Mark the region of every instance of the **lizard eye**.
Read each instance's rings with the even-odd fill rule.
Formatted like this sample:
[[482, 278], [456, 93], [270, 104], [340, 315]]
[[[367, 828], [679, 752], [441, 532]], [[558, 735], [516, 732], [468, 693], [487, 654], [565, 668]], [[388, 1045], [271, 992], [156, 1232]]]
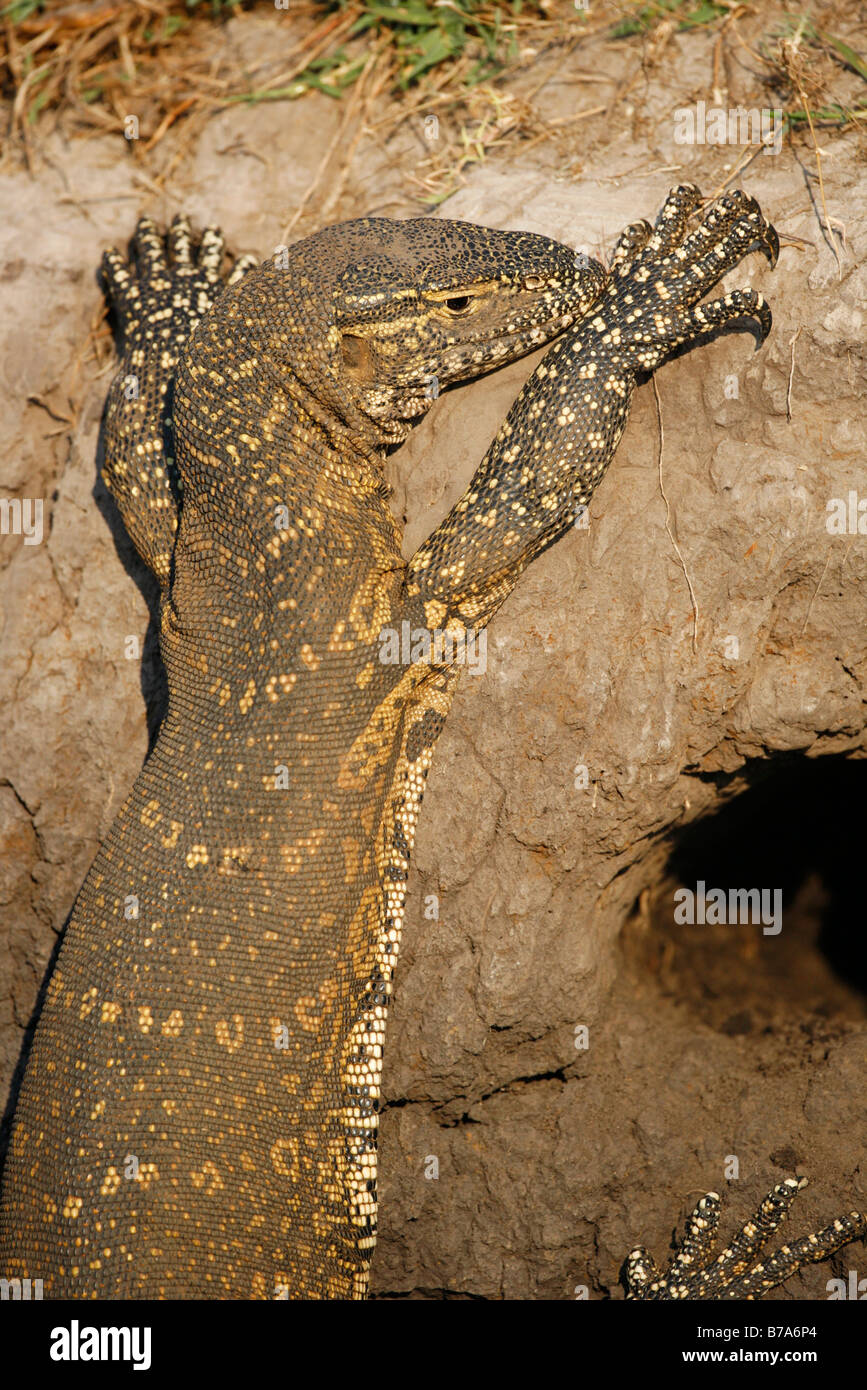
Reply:
[[479, 308], [498, 291], [499, 282], [494, 280], [469, 285], [462, 291], [460, 287], [423, 290], [423, 298], [437, 310], [454, 317], [472, 313], [478, 304]]

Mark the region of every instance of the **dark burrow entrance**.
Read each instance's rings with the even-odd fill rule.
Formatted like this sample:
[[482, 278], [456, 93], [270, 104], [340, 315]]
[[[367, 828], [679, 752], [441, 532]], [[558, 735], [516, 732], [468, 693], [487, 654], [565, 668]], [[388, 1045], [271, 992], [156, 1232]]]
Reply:
[[[746, 1034], [793, 1025], [816, 1035], [826, 1028], [867, 1019], [867, 939], [865, 901], [867, 866], [867, 760], [790, 756], [757, 766], [750, 786], [715, 813], [701, 818], [678, 835], [660, 886], [643, 894], [621, 935], [626, 968], [646, 983], [654, 979], [661, 993], [678, 1000], [711, 1027], [730, 1034]], [[700, 916], [701, 883], [707, 896], [712, 889], [724, 889], [729, 919], [742, 899], [733, 898], [730, 890], [765, 890], [764, 904], [773, 908], [775, 890], [781, 890], [782, 927], [778, 935], [766, 934], [758, 921], [677, 921], [675, 916]], [[704, 915], [714, 916], [707, 903]]]

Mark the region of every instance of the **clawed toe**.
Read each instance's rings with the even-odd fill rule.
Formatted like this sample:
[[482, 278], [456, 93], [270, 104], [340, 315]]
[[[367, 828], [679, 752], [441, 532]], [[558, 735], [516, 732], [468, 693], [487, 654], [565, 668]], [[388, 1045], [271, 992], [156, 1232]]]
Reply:
[[637, 254], [644, 249], [653, 233], [651, 225], [645, 218], [627, 226], [621, 234], [616, 243], [609, 262], [609, 270], [616, 275], [624, 274]]
[[132, 276], [124, 259], [117, 249], [112, 247], [106, 250], [102, 255], [101, 269], [106, 290], [116, 310], [123, 328], [140, 315], [141, 305], [141, 295], [138, 283]]
[[[688, 265], [702, 265], [715, 274], [717, 279], [754, 248], [761, 249], [773, 268], [779, 253], [779, 240], [775, 229], [768, 223], [755, 199], [738, 189], [725, 196], [709, 210], [701, 224], [685, 238], [677, 253], [677, 257]], [[716, 263], [710, 259], [716, 256]]]
[[172, 264], [176, 267], [191, 267], [193, 263], [192, 250], [192, 234], [189, 219], [185, 214], [177, 214], [172, 221], [167, 240], [171, 256]]
[[770, 333], [773, 321], [770, 307], [761, 294], [750, 288], [734, 291], [715, 300], [694, 306], [689, 313], [688, 321], [696, 333], [707, 332], [739, 318], [750, 317], [757, 320], [760, 328], [760, 346]]
[[164, 238], [152, 219], [148, 217], [142, 217], [138, 222], [133, 240], [133, 253], [140, 277], [146, 281], [162, 281], [167, 277], [169, 270]]
[[231, 286], [237, 283], [250, 271], [256, 268], [259, 263], [257, 258], [251, 254], [246, 254], [239, 257], [235, 262], [233, 267], [226, 280], [226, 284]]
[[670, 193], [657, 217], [653, 234], [648, 243], [648, 250], [657, 254], [667, 254], [683, 240], [690, 217], [703, 200], [697, 185], [689, 183], [678, 186]]
[[198, 257], [198, 265], [214, 281], [218, 280], [224, 252], [224, 239], [219, 228], [209, 225], [204, 229], [201, 240]]

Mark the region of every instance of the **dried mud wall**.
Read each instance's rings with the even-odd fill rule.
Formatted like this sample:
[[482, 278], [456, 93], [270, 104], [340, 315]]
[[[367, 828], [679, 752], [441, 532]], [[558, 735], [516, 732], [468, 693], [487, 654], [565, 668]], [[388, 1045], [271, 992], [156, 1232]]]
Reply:
[[[727, 333], [657, 373], [663, 440], [652, 386], [638, 391], [626, 436], [581, 528], [533, 565], [490, 629], [485, 672], [464, 677], [429, 783], [410, 885], [409, 920], [387, 1050], [379, 1244], [372, 1288], [383, 1297], [573, 1298], [576, 1286], [619, 1297], [618, 1271], [628, 1249], [642, 1241], [662, 1256], [688, 1201], [731, 1174], [728, 1220], [743, 1217], [772, 1182], [799, 1170], [812, 1178], [797, 1219], [805, 1229], [867, 1199], [867, 1039], [857, 866], [864, 827], [867, 545], [856, 507], [867, 496], [864, 339], [867, 186], [853, 139], [839, 137], [825, 172], [833, 208], [848, 224], [839, 264], [822, 235], [801, 160], [789, 150], [756, 159], [741, 180], [781, 231], [802, 239], [773, 272], [756, 256], [728, 278], [728, 287], [755, 284], [772, 302], [776, 327], [761, 352], [748, 334]], [[265, 253], [278, 242], [287, 199], [306, 186], [338, 120], [325, 98], [311, 97], [311, 124], [271, 107], [217, 116], [183, 160], [164, 200], [154, 200], [109, 139], [56, 145], [35, 182], [22, 173], [0, 174], [3, 413], [0, 495], [45, 499], [42, 543], [3, 538], [0, 698], [4, 712], [0, 769], [0, 1083], [6, 1098], [49, 956], [91, 859], [141, 764], [164, 690], [147, 604], [155, 597], [96, 473], [99, 418], [109, 376], [97, 375], [82, 346], [100, 301], [93, 274], [103, 245], [126, 240], [142, 207], [165, 218], [182, 202], [201, 221], [216, 216], [237, 248]], [[480, 170], [443, 210], [448, 216], [545, 232], [596, 254], [636, 217], [653, 215], [672, 182], [693, 177], [709, 192], [724, 176], [721, 151], [674, 145], [662, 74], [647, 87], [644, 125], [616, 132], [567, 179], [532, 154]], [[447, 395], [388, 466], [410, 553], [460, 493], [534, 360]], [[697, 884], [785, 891], [782, 931], [677, 924], [674, 892]], [[343, 216], [381, 210], [389, 162], [373, 148]], [[811, 1268], [778, 1296], [823, 1297], [832, 1268]], [[685, 39], [677, 49], [684, 88], [700, 51]], [[828, 531], [832, 499], [844, 499], [846, 530]]]

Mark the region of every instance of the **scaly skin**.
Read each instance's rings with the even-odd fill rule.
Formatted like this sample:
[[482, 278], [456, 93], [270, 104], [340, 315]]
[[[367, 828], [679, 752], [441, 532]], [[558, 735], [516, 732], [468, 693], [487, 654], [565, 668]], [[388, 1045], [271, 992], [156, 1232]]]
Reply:
[[[246, 275], [240, 263], [221, 293], [219, 235], [206, 231], [196, 255], [184, 218], [162, 239], [150, 222], [139, 224], [134, 271], [112, 251], [104, 263], [124, 339], [124, 361], [107, 403], [105, 476], [138, 549], [161, 583], [161, 646], [169, 683], [169, 709], [155, 746], [79, 894], [51, 984], [21, 1092], [0, 1205], [0, 1272], [43, 1280], [48, 1297], [329, 1298], [363, 1297], [375, 1234], [376, 1129], [385, 1017], [403, 921], [408, 860], [429, 765], [459, 670], [448, 650], [400, 667], [382, 660], [382, 629], [441, 629], [457, 640], [487, 625], [527, 564], [568, 529], [606, 470], [623, 430], [636, 377], [717, 325], [748, 313], [770, 328], [766, 304], [750, 289], [700, 307], [699, 300], [756, 244], [774, 261], [777, 239], [752, 200], [733, 194], [687, 235], [699, 193], [687, 186], [672, 193], [656, 224], [630, 227], [617, 246], [610, 275], [548, 239], [435, 220], [399, 223], [369, 219], [328, 228]], [[561, 334], [518, 397], [465, 495], [407, 565], [387, 502], [382, 458], [444, 386], [513, 359]]]

